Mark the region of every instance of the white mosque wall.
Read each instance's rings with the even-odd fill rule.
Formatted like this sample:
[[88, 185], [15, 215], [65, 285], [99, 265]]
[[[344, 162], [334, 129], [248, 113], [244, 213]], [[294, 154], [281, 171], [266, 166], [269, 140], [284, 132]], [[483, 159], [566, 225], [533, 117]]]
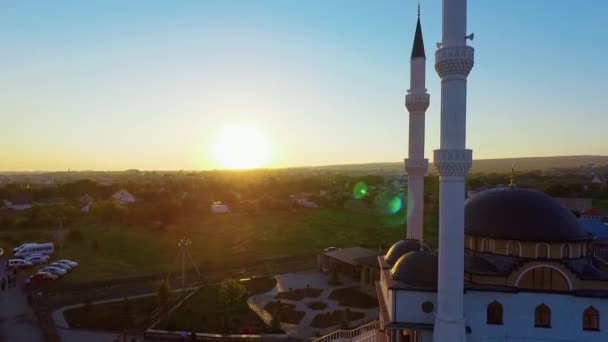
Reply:
[[[467, 335], [468, 340], [473, 342], [492, 341], [526, 342], [537, 341], [559, 341], [563, 342], [586, 341], [590, 342], [608, 341], [608, 298], [598, 298], [580, 297], [569, 295], [521, 292], [517, 293], [466, 291], [465, 296], [465, 314], [467, 325], [471, 327], [471, 333]], [[534, 327], [534, 318], [535, 308], [543, 303], [551, 309], [551, 328]], [[592, 305], [599, 313], [599, 325], [600, 331], [589, 331], [583, 330], [583, 311]], [[487, 305], [495, 300], [501, 303], [503, 308], [503, 325], [487, 325]]]
[[[504, 292], [472, 291], [465, 291], [464, 300], [464, 309], [466, 324], [471, 329], [467, 336], [467, 342], [482, 342], [486, 341], [505, 342], [559, 341], [564, 342], [604, 342], [608, 341], [608, 298], [596, 298], [559, 294], [523, 292], [511, 293]], [[435, 292], [415, 291], [389, 291], [395, 295], [394, 310], [389, 310], [394, 322], [433, 324], [437, 308], [437, 297]], [[551, 328], [534, 327], [535, 308], [543, 303], [551, 309]], [[495, 300], [503, 305], [503, 325], [493, 325], [487, 324], [487, 305]], [[583, 311], [591, 306], [599, 311], [599, 331], [591, 331], [583, 330]], [[422, 304], [427, 301], [432, 303], [434, 307], [433, 312], [423, 313]], [[429, 332], [427, 340], [421, 335], [421, 341], [431, 341]]]
[[[421, 291], [394, 291], [395, 295], [395, 302], [394, 321], [400, 322], [415, 323], [433, 324], [435, 316], [437, 296], [435, 292]], [[426, 313], [421, 309], [424, 302], [429, 302], [433, 304], [433, 311]]]

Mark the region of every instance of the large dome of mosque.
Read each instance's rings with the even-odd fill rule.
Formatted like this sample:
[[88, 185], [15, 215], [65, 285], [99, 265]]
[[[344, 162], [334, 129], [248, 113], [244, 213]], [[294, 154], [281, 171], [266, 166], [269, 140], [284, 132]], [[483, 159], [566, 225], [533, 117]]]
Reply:
[[558, 242], [563, 241], [573, 241], [590, 240], [591, 238], [572, 213], [546, 194], [538, 191], [512, 186], [486, 190], [465, 201], [465, 234], [475, 236], [509, 240]]

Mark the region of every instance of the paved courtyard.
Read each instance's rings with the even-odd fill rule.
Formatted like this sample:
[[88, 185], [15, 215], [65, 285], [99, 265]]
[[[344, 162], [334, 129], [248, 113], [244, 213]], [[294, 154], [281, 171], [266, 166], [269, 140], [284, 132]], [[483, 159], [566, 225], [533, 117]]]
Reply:
[[[22, 277], [20, 277], [16, 287], [8, 288], [0, 292], [0, 342], [25, 341], [32, 342], [43, 341], [43, 337], [36, 318], [33, 311], [27, 302], [27, 298], [22, 281]], [[6, 274], [4, 268], [4, 260], [0, 258], [0, 277], [6, 278]]]
[[[303, 289], [307, 287], [322, 289], [321, 294], [315, 298], [305, 298], [300, 301], [281, 299], [281, 302], [295, 305], [295, 310], [306, 313], [298, 325], [293, 324], [281, 323], [282, 329], [288, 334], [293, 336], [306, 337], [314, 336], [317, 332], [323, 335], [330, 333], [339, 328], [336, 326], [322, 329], [310, 327], [310, 324], [316, 315], [334, 311], [338, 309], [347, 309], [336, 301], [328, 298], [332, 291], [338, 289], [359, 286], [359, 282], [343, 283], [338, 286], [334, 286], [328, 285], [329, 275], [318, 272], [310, 272], [308, 273], [293, 273], [283, 274], [275, 276], [277, 283], [276, 287], [267, 293], [256, 295], [248, 299], [249, 306], [269, 325], [272, 317], [264, 308], [268, 303], [276, 300], [275, 297], [279, 292], [286, 292], [290, 289]], [[364, 318], [359, 320], [350, 322], [351, 327], [355, 327], [364, 323], [377, 319], [379, 312], [378, 308], [367, 309], [353, 308], [349, 308], [353, 311], [361, 312], [365, 314]], [[327, 304], [326, 308], [322, 310], [312, 310], [307, 305], [308, 303], [321, 301]]]

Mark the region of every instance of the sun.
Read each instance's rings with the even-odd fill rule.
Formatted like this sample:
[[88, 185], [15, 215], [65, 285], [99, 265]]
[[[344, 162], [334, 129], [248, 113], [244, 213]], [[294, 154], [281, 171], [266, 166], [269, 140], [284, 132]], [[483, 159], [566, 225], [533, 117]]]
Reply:
[[212, 153], [216, 163], [222, 168], [227, 169], [247, 169], [265, 167], [270, 160], [272, 152], [270, 141], [261, 131], [253, 127], [247, 126], [227, 126], [222, 129], [214, 139], [212, 143]]

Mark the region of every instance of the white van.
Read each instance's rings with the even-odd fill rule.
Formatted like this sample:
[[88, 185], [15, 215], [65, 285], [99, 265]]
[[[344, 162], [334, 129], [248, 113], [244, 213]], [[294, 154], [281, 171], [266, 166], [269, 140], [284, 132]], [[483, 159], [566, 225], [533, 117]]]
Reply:
[[7, 262], [6, 266], [9, 268], [22, 268], [32, 266], [32, 263], [24, 260], [22, 259], [9, 259]]
[[38, 244], [30, 245], [23, 247], [18, 251], [15, 254], [16, 257], [26, 257], [34, 254], [49, 255], [54, 252], [54, 243], [42, 243]]
[[15, 253], [16, 253], [21, 249], [24, 247], [29, 246], [35, 245], [38, 243], [25, 243], [18, 246], [13, 249], [14, 254]]

